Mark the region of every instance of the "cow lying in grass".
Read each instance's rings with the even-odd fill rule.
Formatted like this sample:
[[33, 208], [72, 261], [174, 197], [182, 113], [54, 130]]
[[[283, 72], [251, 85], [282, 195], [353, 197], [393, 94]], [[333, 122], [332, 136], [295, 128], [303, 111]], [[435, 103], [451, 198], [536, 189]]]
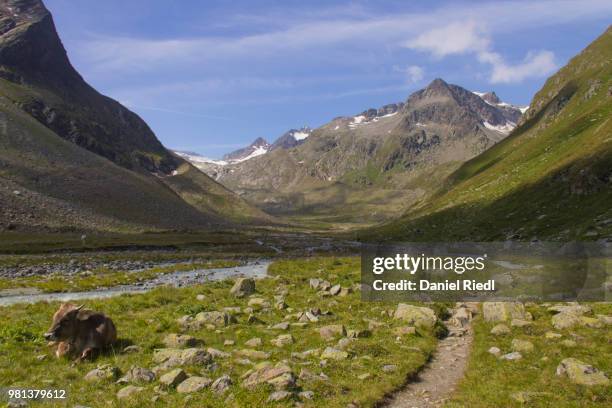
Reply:
[[66, 303], [61, 305], [54, 315], [52, 324], [48, 332], [44, 334], [46, 340], [53, 342], [57, 345], [56, 355], [58, 358], [67, 355], [72, 355], [77, 357], [76, 362], [92, 356], [94, 352], [104, 349], [112, 345], [116, 340], [116, 329], [112, 320], [101, 313], [85, 309], [70, 303]]

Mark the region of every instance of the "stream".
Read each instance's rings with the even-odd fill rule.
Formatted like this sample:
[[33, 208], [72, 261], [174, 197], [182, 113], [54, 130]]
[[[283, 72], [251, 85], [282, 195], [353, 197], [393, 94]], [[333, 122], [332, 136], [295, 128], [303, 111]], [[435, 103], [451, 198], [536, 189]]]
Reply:
[[44, 301], [71, 301], [85, 299], [95, 299], [108, 298], [125, 294], [143, 293], [161, 286], [183, 287], [213, 281], [218, 281], [230, 278], [241, 277], [263, 278], [267, 275], [267, 271], [271, 261], [253, 261], [245, 265], [225, 268], [199, 269], [162, 274], [150, 280], [136, 283], [88, 291], [53, 293], [44, 293], [30, 290], [26, 288], [0, 291], [0, 306], [7, 306], [22, 303], [34, 303]]

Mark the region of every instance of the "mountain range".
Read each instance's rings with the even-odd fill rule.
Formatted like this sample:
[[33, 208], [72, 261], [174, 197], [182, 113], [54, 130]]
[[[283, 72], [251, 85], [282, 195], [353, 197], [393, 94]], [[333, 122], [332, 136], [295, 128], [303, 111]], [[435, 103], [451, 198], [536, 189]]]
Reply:
[[[204, 164], [195, 157], [185, 157], [218, 181], [269, 213], [286, 216], [310, 216], [343, 223], [356, 220], [376, 222], [398, 215], [406, 205], [434, 190], [433, 180], [440, 180], [459, 165], [500, 141], [515, 127], [522, 114], [522, 109], [500, 101], [494, 93], [474, 93], [437, 78], [425, 88], [412, 94], [405, 102], [387, 104], [377, 109], [372, 108], [350, 117], [338, 117], [316, 129], [290, 130], [270, 146], [261, 138], [250, 146], [225, 156], [223, 163], [208, 161]], [[298, 141], [296, 134], [303, 135]]]

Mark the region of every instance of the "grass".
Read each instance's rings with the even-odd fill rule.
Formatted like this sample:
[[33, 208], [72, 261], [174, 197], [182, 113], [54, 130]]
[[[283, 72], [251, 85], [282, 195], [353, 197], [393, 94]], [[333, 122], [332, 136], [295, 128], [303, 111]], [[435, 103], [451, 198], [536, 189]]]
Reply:
[[[244, 341], [258, 336], [264, 341], [260, 349], [271, 353], [270, 362], [287, 360], [297, 376], [303, 367], [317, 374], [322, 372], [329, 376], [329, 381], [297, 381], [300, 389], [315, 391], [314, 399], [305, 401], [306, 406], [346, 407], [351, 401], [363, 406], [371, 406], [388, 392], [399, 386], [425, 363], [437, 343], [433, 331], [419, 330], [418, 334], [396, 341], [392, 329], [400, 324], [388, 316], [387, 311], [394, 306], [389, 304], [362, 302], [359, 291], [344, 297], [322, 298], [309, 285], [309, 278], [320, 277], [347, 287], [359, 282], [360, 267], [358, 258], [329, 258], [278, 261], [271, 265], [269, 273], [273, 277], [257, 281], [257, 295], [272, 303], [280, 291], [287, 290], [285, 301], [291, 309], [282, 311], [275, 308], [255, 314], [267, 324], [251, 325], [246, 323], [247, 314], [237, 314], [238, 322], [215, 330], [204, 329], [188, 333], [205, 342], [206, 346], [229, 352], [244, 348]], [[127, 295], [111, 299], [88, 301], [86, 307], [102, 311], [113, 318], [117, 326], [121, 346], [92, 362], [86, 362], [72, 367], [67, 360], [55, 359], [41, 336], [47, 328], [58, 303], [47, 304], [19, 305], [2, 309], [0, 316], [0, 387], [39, 387], [67, 389], [69, 396], [68, 406], [79, 404], [92, 407], [111, 406], [131, 407], [150, 406], [156, 382], [145, 386], [145, 391], [128, 401], [118, 401], [114, 396], [122, 386], [110, 381], [90, 383], [83, 380], [84, 375], [99, 364], [110, 363], [125, 372], [133, 365], [152, 367], [152, 351], [162, 346], [162, 340], [167, 333], [180, 332], [176, 319], [184, 315], [207, 310], [220, 310], [224, 307], [237, 306], [244, 310], [249, 300], [227, 296], [233, 282], [225, 281], [181, 289], [160, 288], [146, 294]], [[190, 374], [202, 374], [214, 379], [224, 374], [230, 375], [234, 383], [226, 395], [221, 397], [206, 390], [191, 395], [190, 399], [173, 391], [161, 396], [157, 405], [170, 407], [197, 406], [224, 407], [227, 394], [232, 394], [236, 406], [266, 406], [271, 389], [265, 385], [251, 391], [242, 388], [240, 378], [251, 366], [240, 365], [235, 357], [216, 360], [217, 368], [210, 372], [197, 367], [183, 367]], [[311, 357], [304, 361], [293, 359], [290, 354], [316, 348], [324, 349], [327, 345], [318, 334], [318, 327], [330, 324], [344, 324], [347, 329], [365, 329], [369, 324], [363, 319], [372, 319], [382, 322], [382, 327], [375, 329], [370, 337], [357, 339], [348, 348], [351, 358], [340, 361], [330, 361], [322, 368], [317, 357]], [[280, 334], [266, 327], [284, 320], [284, 316], [314, 307], [329, 310], [334, 314], [304, 327], [291, 327], [290, 332], [296, 340], [294, 344], [280, 348], [271, 345], [270, 340]], [[135, 354], [122, 353], [122, 347], [129, 344], [136, 344], [143, 349]], [[394, 364], [399, 368], [394, 372], [382, 372], [381, 367], [386, 364]], [[236, 346], [224, 346], [224, 340], [235, 340]], [[367, 380], [358, 380], [358, 376], [365, 373], [372, 374]], [[205, 301], [196, 301], [196, 294], [205, 294]], [[61, 406], [52, 402], [44, 406]], [[36, 358], [41, 355], [46, 356], [42, 361]]]
[[[572, 384], [567, 378], [556, 375], [556, 369], [560, 361], [566, 358], [573, 357], [593, 366], [608, 374], [612, 373], [612, 338], [609, 328], [592, 328], [582, 327], [569, 330], [557, 330], [552, 327], [550, 315], [542, 305], [532, 305], [527, 307], [534, 317], [533, 325], [522, 328], [511, 327], [512, 333], [505, 336], [494, 336], [489, 332], [496, 323], [489, 323], [480, 318], [474, 321], [475, 336], [468, 368], [465, 376], [447, 407], [517, 407], [521, 406], [538, 407], [608, 407], [612, 405], [612, 387], [588, 387]], [[535, 347], [534, 352], [522, 353], [523, 359], [516, 361], [507, 361], [499, 360], [487, 351], [491, 347], [495, 346], [501, 349], [503, 354], [511, 352], [511, 341], [515, 338], [531, 341]], [[591, 304], [594, 314], [612, 315], [612, 304], [608, 303]], [[512, 398], [512, 393], [529, 392], [534, 393], [530, 401], [522, 404]], [[558, 339], [546, 339], [544, 335], [548, 330], [564, 335]], [[560, 343], [566, 339], [574, 339], [577, 343], [576, 347], [566, 348]]]
[[188, 262], [175, 264], [167, 266], [159, 266], [138, 271], [118, 271], [103, 267], [96, 268], [88, 272], [75, 275], [63, 275], [41, 276], [18, 278], [0, 278], [0, 290], [20, 288], [35, 288], [43, 292], [65, 292], [94, 290], [100, 288], [131, 284], [153, 279], [160, 275], [174, 272], [201, 269], [226, 268], [238, 265], [239, 261], [225, 260], [215, 260], [206, 262]]

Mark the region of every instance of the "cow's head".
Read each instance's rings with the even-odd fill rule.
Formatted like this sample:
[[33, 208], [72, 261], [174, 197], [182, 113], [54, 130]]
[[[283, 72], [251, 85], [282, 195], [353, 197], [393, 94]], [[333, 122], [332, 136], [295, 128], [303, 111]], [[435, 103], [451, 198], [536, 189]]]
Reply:
[[52, 324], [49, 330], [44, 334], [44, 338], [49, 341], [64, 341], [72, 338], [76, 335], [77, 323], [77, 316], [79, 311], [84, 305], [78, 306], [73, 304], [67, 303], [61, 305], [57, 312], [54, 315]]

